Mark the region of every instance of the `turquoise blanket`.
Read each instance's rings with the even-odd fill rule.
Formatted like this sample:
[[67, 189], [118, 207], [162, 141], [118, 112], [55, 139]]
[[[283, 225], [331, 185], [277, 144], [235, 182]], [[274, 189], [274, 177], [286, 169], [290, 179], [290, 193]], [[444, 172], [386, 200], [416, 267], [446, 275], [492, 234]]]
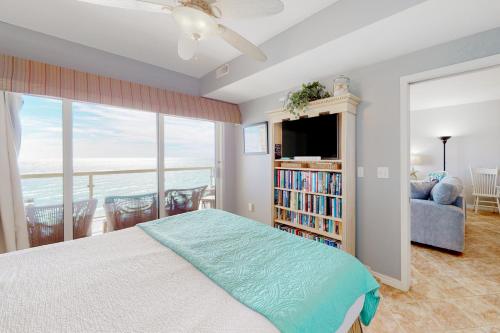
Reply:
[[379, 286], [367, 269], [357, 259], [342, 251], [313, 241], [295, 236], [255, 221], [219, 210], [209, 209], [178, 215], [139, 225], [146, 233], [185, 259], [239, 301], [267, 318], [282, 332], [335, 332], [342, 323], [348, 310], [361, 295], [365, 294], [365, 301], [361, 314], [361, 319], [364, 324], [368, 325], [375, 313], [379, 302], [378, 290]]

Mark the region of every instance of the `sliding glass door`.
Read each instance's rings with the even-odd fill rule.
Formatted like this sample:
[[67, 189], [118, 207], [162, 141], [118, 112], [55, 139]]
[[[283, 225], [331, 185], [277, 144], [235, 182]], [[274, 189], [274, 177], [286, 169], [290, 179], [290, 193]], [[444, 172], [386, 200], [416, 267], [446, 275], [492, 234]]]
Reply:
[[[73, 203], [74, 215], [81, 220], [78, 237], [131, 227], [138, 223], [154, 220], [158, 218], [157, 152], [157, 138], [156, 129], [157, 117], [155, 113], [124, 109], [92, 104], [73, 103], [73, 160], [74, 178]], [[92, 221], [90, 229], [86, 226]]]
[[20, 139], [20, 148], [18, 152], [18, 163], [21, 176], [22, 189], [27, 221], [30, 244], [32, 247], [64, 241], [63, 176], [63, 116], [61, 100], [29, 96], [23, 96], [23, 105], [18, 114], [20, 127], [15, 125], [17, 138]]
[[161, 115], [154, 113], [99, 105], [23, 95], [24, 104], [19, 113], [21, 145], [18, 157], [31, 246], [36, 246], [70, 240], [134, 226], [139, 223], [194, 210], [216, 207], [217, 161], [217, 149], [218, 145], [217, 126], [214, 122]]
[[216, 207], [216, 127], [214, 122], [167, 116], [164, 116], [164, 125], [165, 187], [165, 194], [166, 216], [199, 209]]

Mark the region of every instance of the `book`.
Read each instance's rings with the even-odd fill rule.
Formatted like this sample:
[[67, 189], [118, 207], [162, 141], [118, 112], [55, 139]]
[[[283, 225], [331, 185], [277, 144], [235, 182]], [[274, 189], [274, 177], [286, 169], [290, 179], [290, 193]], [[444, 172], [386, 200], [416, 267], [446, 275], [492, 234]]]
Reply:
[[325, 194], [329, 194], [341, 196], [342, 194], [342, 174], [329, 171], [299, 171], [295, 170], [275, 169], [274, 182], [275, 187]]
[[280, 206], [292, 209], [293, 210], [302, 211], [315, 214], [342, 219], [342, 198], [332, 197], [334, 198], [319, 195], [287, 191], [288, 190], [275, 189], [274, 196], [274, 204]]
[[[324, 236], [325, 232], [334, 236], [342, 236], [342, 200], [342, 174], [333, 170], [317, 171], [285, 169], [275, 169], [274, 176], [274, 189], [275, 219], [275, 226], [284, 231], [303, 237], [315, 240], [330, 246], [341, 248], [341, 242]], [[313, 229], [309, 232], [301, 228], [306, 227]], [[279, 224], [279, 221], [287, 222], [287, 224]], [[288, 224], [297, 225], [296, 229]], [[322, 232], [318, 235], [314, 230]]]
[[298, 236], [316, 241], [326, 245], [329, 246], [337, 248], [342, 249], [342, 245], [339, 241], [322, 236], [318, 235], [302, 230], [298, 229], [288, 226], [277, 223], [276, 224], [275, 222], [274, 227], [278, 229]]
[[292, 211], [276, 207], [275, 217], [280, 220], [293, 224], [301, 225], [327, 232], [340, 236], [342, 235], [342, 231], [341, 226], [342, 222], [326, 218], [319, 217]]

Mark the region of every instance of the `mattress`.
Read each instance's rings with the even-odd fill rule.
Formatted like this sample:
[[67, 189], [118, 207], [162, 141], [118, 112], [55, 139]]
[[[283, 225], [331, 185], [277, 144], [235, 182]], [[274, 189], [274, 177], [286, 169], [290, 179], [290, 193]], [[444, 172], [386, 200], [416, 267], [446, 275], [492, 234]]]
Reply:
[[[0, 332], [265, 332], [278, 332], [269, 320], [237, 301], [188, 262], [144, 233], [141, 229], [135, 227], [98, 236], [0, 255]], [[358, 316], [363, 305], [364, 296], [361, 296], [349, 310], [341, 327], [337, 332], [346, 332]]]

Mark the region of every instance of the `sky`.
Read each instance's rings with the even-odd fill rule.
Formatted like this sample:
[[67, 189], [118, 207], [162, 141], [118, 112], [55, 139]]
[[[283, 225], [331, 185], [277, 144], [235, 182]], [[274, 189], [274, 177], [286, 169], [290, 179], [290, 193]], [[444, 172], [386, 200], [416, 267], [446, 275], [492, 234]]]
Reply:
[[[139, 161], [149, 159], [154, 162], [157, 154], [156, 135], [156, 113], [124, 109], [94, 104], [73, 102], [73, 155], [75, 159], [95, 159], [101, 161], [105, 159], [127, 159], [129, 164], [135, 159], [138, 169], [143, 167]], [[62, 160], [62, 100], [30, 96], [24, 95], [23, 99], [24, 103], [20, 113], [22, 132], [22, 141], [19, 159], [22, 168], [22, 161], [41, 162], [47, 160]], [[214, 161], [215, 134], [215, 126], [213, 122], [175, 117], [165, 116], [165, 147], [166, 165], [171, 161], [181, 159], [186, 166], [195, 164], [194, 160]]]

